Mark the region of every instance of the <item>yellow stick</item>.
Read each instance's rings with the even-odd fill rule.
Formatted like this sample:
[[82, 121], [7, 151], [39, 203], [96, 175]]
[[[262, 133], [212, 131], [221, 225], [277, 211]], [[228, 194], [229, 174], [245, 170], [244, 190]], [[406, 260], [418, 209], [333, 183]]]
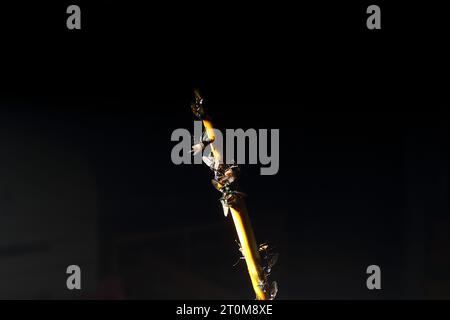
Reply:
[[[251, 225], [245, 205], [242, 198], [237, 205], [230, 208], [231, 213], [243, 254], [251, 280], [252, 285], [256, 295], [256, 300], [267, 300], [270, 298], [268, 293], [263, 290], [263, 288], [267, 289], [266, 285], [267, 281], [266, 277], [260, 265], [260, 257], [254, 234]], [[213, 124], [208, 120], [203, 120], [203, 124], [205, 127], [208, 138], [213, 142], [215, 138]], [[211, 148], [215, 161], [220, 161], [223, 157], [218, 150], [214, 148], [213, 143], [211, 143]]]

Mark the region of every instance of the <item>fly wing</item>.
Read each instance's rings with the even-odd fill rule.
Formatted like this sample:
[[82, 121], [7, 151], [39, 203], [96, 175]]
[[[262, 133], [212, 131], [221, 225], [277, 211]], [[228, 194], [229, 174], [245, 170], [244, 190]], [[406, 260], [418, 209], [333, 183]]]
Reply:
[[221, 200], [222, 208], [223, 208], [224, 216], [227, 217], [229, 213], [230, 209], [228, 205], [227, 206], [224, 200]]
[[195, 88], [197, 89], [194, 89], [194, 94], [195, 98], [197, 101], [201, 101], [202, 99], [202, 97], [199, 89]]
[[204, 131], [201, 138], [201, 141], [209, 141], [209, 137], [208, 136], [207, 131]]
[[203, 144], [202, 143], [198, 143], [193, 145], [190, 152], [195, 155], [196, 155], [201, 152], [202, 152], [203, 148]]
[[280, 254], [276, 253], [272, 255], [269, 260], [267, 264], [269, 270], [273, 268], [273, 267], [276, 263], [278, 261], [278, 257], [279, 255]]
[[219, 181], [222, 183], [228, 182], [226, 183], [231, 184], [236, 180], [234, 176], [228, 176], [224, 175], [224, 177]]
[[271, 283], [270, 290], [270, 297], [271, 295], [270, 300], [276, 299], [275, 298], [278, 292], [278, 286], [276, 281], [274, 281]]
[[241, 198], [246, 197], [247, 197], [247, 194], [246, 194], [242, 192], [236, 191], [234, 191], [234, 195], [235, 194]]
[[[214, 161], [214, 165], [213, 170], [217, 171], [218, 169], [219, 171], [220, 163], [221, 165], [220, 161]], [[214, 157], [213, 158], [214, 160]]]
[[269, 247], [268, 243], [264, 242], [265, 243], [260, 244], [258, 249], [260, 252], [267, 251]]
[[215, 162], [213, 157], [202, 156], [202, 159], [205, 164], [212, 169], [214, 169]]

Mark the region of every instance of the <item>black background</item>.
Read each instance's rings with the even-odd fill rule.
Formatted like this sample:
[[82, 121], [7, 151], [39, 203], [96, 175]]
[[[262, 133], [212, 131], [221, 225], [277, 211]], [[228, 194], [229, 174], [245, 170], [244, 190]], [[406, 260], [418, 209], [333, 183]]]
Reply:
[[[82, 30], [67, 30], [66, 23], [68, 1], [55, 4], [17, 4], [1, 8], [2, 59], [1, 94], [3, 119], [45, 133], [76, 148], [88, 156], [97, 187], [98, 199], [99, 282], [112, 273], [120, 279], [122, 297], [163, 299], [180, 298], [252, 298], [252, 293], [244, 266], [231, 267], [238, 255], [231, 222], [224, 220], [206, 168], [199, 166], [174, 166], [170, 159], [171, 133], [175, 128], [192, 128], [193, 118], [189, 108], [193, 88], [200, 87], [218, 128], [280, 128], [280, 172], [274, 176], [260, 176], [258, 166], [244, 166], [242, 181], [257, 239], [272, 242], [281, 253], [274, 277], [280, 284], [280, 299], [448, 298], [450, 294], [448, 218], [448, 79], [445, 42], [448, 38], [443, 9], [433, 3], [377, 3], [382, 9], [382, 30], [367, 30], [365, 24], [368, 2], [258, 3], [233, 2], [184, 4], [172, 3], [145, 5], [136, 2], [78, 1], [82, 11]], [[382, 267], [382, 291], [367, 291], [365, 268], [373, 263]], [[157, 264], [161, 259], [185, 271], [181, 281]], [[151, 238], [160, 233], [173, 235], [157, 242]], [[190, 247], [184, 246], [185, 237], [192, 229]], [[200, 273], [203, 283], [195, 285]]]

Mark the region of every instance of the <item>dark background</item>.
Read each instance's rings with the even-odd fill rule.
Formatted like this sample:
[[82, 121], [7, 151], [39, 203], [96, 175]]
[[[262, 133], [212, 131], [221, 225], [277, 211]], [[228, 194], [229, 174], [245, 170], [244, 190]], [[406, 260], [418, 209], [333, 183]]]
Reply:
[[[87, 174], [95, 202], [93, 213], [84, 223], [96, 229], [92, 238], [80, 236], [72, 241], [85, 243], [84, 248], [98, 248], [87, 263], [94, 266], [86, 291], [72, 292], [65, 289], [65, 267], [61, 264], [61, 285], [35, 293], [32, 288], [15, 286], [15, 298], [143, 298], [162, 299], [185, 298], [245, 299], [254, 297], [244, 265], [232, 266], [239, 256], [231, 221], [222, 215], [217, 192], [210, 186], [210, 171], [204, 166], [174, 165], [170, 158], [172, 130], [180, 128], [194, 129], [189, 105], [194, 87], [200, 88], [218, 128], [280, 128], [280, 172], [274, 176], [260, 176], [258, 166], [243, 166], [242, 187], [249, 195], [247, 202], [257, 239], [274, 244], [281, 255], [272, 277], [280, 283], [279, 299], [355, 299], [450, 298], [450, 284], [448, 180], [448, 80], [445, 41], [448, 37], [442, 10], [437, 5], [377, 2], [382, 11], [382, 30], [366, 30], [366, 8], [370, 3], [302, 3], [297, 6], [280, 3], [243, 3], [142, 5], [137, 3], [98, 1], [96, 5], [78, 0], [82, 13], [82, 30], [67, 30], [65, 8], [72, 3], [48, 4], [19, 4], [1, 9], [2, 58], [1, 115], [5, 142], [13, 133], [57, 146], [55, 154], [73, 152], [87, 161], [76, 169]], [[44, 258], [4, 246], [4, 263], [41, 264]], [[382, 291], [366, 290], [366, 268], [373, 263], [382, 269]], [[64, 220], [44, 224], [50, 230], [71, 230], [74, 226]], [[42, 214], [30, 209], [23, 211], [24, 223], [33, 224]], [[65, 256], [74, 265], [83, 253], [67, 247]], [[42, 164], [31, 156], [24, 161], [38, 172]], [[50, 168], [62, 160], [50, 157], [46, 160]], [[51, 189], [49, 179], [41, 178], [42, 187]], [[14, 192], [4, 191], [3, 199], [14, 198]], [[22, 259], [11, 263], [11, 251]], [[51, 209], [54, 201], [49, 197], [45, 206]], [[84, 202], [81, 190], [74, 198]], [[21, 244], [19, 235], [9, 242]], [[45, 258], [57, 260], [50, 252]], [[73, 167], [62, 165], [63, 172]]]

